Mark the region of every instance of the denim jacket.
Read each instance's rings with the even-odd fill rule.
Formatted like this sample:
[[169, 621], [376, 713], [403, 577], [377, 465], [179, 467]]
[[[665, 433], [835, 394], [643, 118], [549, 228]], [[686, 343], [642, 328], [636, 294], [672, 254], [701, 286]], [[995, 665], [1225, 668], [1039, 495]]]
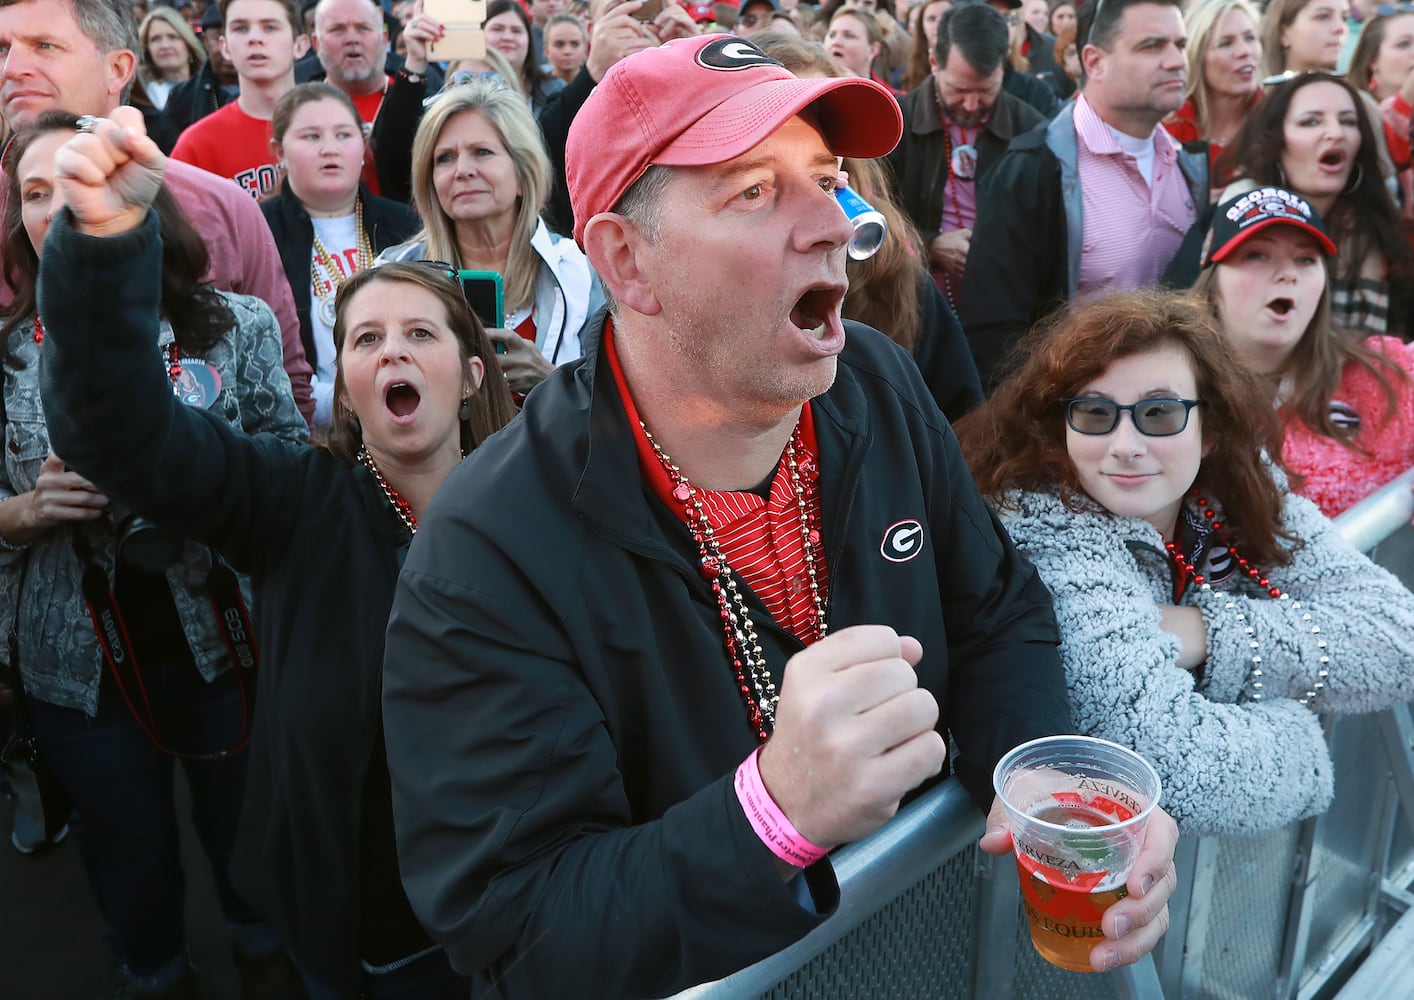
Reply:
[[[49, 531], [19, 551], [0, 551], [0, 626], [8, 633], [11, 620], [17, 621], [21, 669], [28, 694], [47, 703], [96, 714], [104, 662], [81, 591], [81, 566], [71, 543], [70, 531], [80, 531], [88, 540], [96, 564], [112, 578], [115, 538], [110, 518]], [[295, 404], [283, 363], [282, 333], [269, 307], [257, 298], [221, 292], [236, 318], [235, 326], [202, 356], [220, 377], [219, 392], [208, 409], [248, 433], [269, 432], [298, 443], [307, 439], [308, 429]], [[41, 403], [41, 347], [35, 340], [32, 320], [14, 330], [9, 347], [22, 366], [4, 365], [4, 459], [0, 466], [0, 498], [8, 499], [34, 489], [39, 470], [50, 449]], [[203, 676], [210, 680], [228, 667], [228, 658], [205, 588], [212, 557], [204, 547], [187, 543], [181, 558], [166, 573], [186, 641]], [[164, 320], [153, 364], [165, 364], [165, 350], [174, 335]], [[242, 578], [242, 590], [249, 604], [249, 584]], [[23, 594], [19, 594], [24, 559]]]

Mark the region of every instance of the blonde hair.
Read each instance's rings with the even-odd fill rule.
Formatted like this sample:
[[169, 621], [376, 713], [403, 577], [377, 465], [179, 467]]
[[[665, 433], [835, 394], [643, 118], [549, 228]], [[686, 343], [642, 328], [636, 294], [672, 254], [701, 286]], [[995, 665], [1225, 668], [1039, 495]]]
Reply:
[[426, 258], [460, 264], [454, 224], [442, 208], [432, 181], [435, 147], [446, 125], [456, 116], [470, 112], [482, 115], [496, 130], [514, 165], [520, 192], [504, 283], [507, 312], [531, 303], [538, 271], [538, 258], [530, 243], [550, 192], [552, 170], [541, 134], [524, 97], [517, 91], [490, 82], [480, 81], [447, 89], [429, 105], [416, 132], [412, 149], [412, 184], [414, 204], [425, 224], [413, 241], [424, 241]]
[[148, 33], [154, 21], [162, 21], [174, 29], [188, 50], [189, 71], [194, 74], [207, 60], [206, 50], [183, 17], [170, 7], [160, 6], [151, 9], [142, 20], [138, 30], [138, 66], [139, 74], [145, 83], [162, 79], [162, 72], [152, 63], [148, 48]]
[[1201, 0], [1187, 9], [1184, 20], [1188, 38], [1189, 71], [1184, 100], [1194, 104], [1200, 136], [1206, 138], [1210, 125], [1210, 106], [1206, 79], [1203, 72], [1203, 64], [1219, 23], [1231, 10], [1240, 10], [1247, 16], [1255, 32], [1260, 32], [1262, 27], [1261, 15], [1245, 0]]

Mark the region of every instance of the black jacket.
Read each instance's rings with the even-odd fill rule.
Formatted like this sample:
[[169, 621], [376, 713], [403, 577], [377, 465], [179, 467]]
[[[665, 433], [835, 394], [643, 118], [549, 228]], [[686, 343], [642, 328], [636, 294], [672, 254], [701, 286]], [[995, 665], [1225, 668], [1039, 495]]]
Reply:
[[[430, 507], [405, 565], [389, 626], [384, 676], [384, 717], [403, 881], [420, 919], [462, 971], [489, 970], [504, 997], [658, 997], [733, 972], [801, 938], [833, 910], [838, 889], [828, 860], [805, 872], [818, 912], [802, 908], [747, 822], [732, 789], [732, 772], [757, 745], [726, 658], [718, 607], [680, 517], [648, 493], [611, 370], [600, 351], [602, 312], [582, 362], [561, 368], [531, 394], [520, 417], [453, 472]], [[935, 693], [960, 752], [950, 762], [979, 805], [991, 802], [990, 772], [1001, 753], [1025, 739], [1066, 730], [1069, 718], [1049, 594], [978, 495], [953, 435], [906, 354], [875, 331], [847, 322], [849, 338], [833, 388], [812, 403], [820, 452], [823, 544], [830, 581], [826, 615], [833, 631], [858, 623], [886, 623], [922, 641], [919, 682]], [[776, 675], [801, 645], [745, 589], [767, 663]], [[881, 554], [888, 530], [909, 518], [923, 526], [915, 559], [892, 563]]]
[[[230, 102], [230, 98], [226, 98], [214, 78], [209, 60], [203, 64], [196, 73], [172, 89], [161, 114], [165, 121], [161, 134], [174, 145], [177, 139], [186, 128]], [[170, 154], [171, 147], [163, 145], [164, 152]]]
[[1030, 74], [1017, 72], [1009, 63], [1004, 63], [1004, 91], [1010, 94], [1033, 108], [1047, 119], [1054, 117], [1064, 107], [1054, 88], [1048, 82]]
[[[921, 85], [902, 97], [899, 101], [904, 120], [904, 129], [898, 145], [888, 155], [899, 203], [918, 229], [926, 246], [938, 235], [943, 212], [945, 188], [949, 175], [947, 130], [942, 122], [936, 82], [931, 75]], [[999, 95], [990, 118], [978, 133], [975, 143], [978, 155], [976, 184], [992, 168], [1006, 150], [1010, 140], [1045, 120], [1039, 111], [1003, 90]]]
[[961, 324], [931, 275], [925, 271], [920, 274], [918, 293], [920, 309], [919, 336], [912, 353], [930, 393], [949, 421], [954, 422], [984, 401], [984, 395], [979, 375]]
[[1028, 44], [1026, 59], [1029, 64], [1029, 75], [1041, 80], [1051, 88], [1058, 100], [1065, 100], [1074, 90], [1074, 86], [1066, 75], [1056, 59], [1054, 51], [1057, 40], [1055, 36], [1048, 33], [1038, 31], [1028, 23], [1025, 27]]
[[[286, 178], [277, 196], [259, 204], [270, 228], [292, 291], [300, 324], [300, 334], [310, 366], [317, 369], [318, 363], [310, 319], [312, 289], [310, 279], [310, 270], [313, 247], [313, 226], [307, 211], [294, 195]], [[390, 246], [406, 241], [421, 228], [420, 218], [408, 205], [370, 194], [361, 183], [359, 197], [362, 202], [364, 226], [375, 254]]]
[[[977, 222], [970, 247], [958, 312], [985, 388], [1002, 378], [1001, 362], [1025, 331], [1070, 299], [1080, 267], [1081, 231], [1071, 232], [1067, 204], [1079, 216], [1082, 198], [1073, 110], [1069, 105], [1055, 120], [1037, 126], [1013, 140], [1004, 156], [979, 184]], [[1177, 160], [1195, 206], [1207, 205], [1207, 156], [1184, 149]], [[1142, 241], [1142, 231], [1117, 233], [1115, 238]], [[1064, 161], [1055, 148], [1066, 148]]]
[[383, 635], [406, 534], [371, 476], [361, 466], [350, 468], [321, 449], [293, 446], [271, 436], [245, 437], [204, 412], [177, 404], [154, 357], [162, 257], [154, 213], [140, 229], [108, 240], [80, 236], [60, 217], [52, 226], [38, 288], [46, 326], [43, 392], [51, 440], [72, 466], [129, 509], [213, 546], [252, 578], [261, 666], [243, 809], [232, 872], [238, 891], [269, 921], [298, 963], [348, 995], [358, 992], [359, 956], [390, 962], [431, 944], [412, 915], [398, 880], [378, 711]]

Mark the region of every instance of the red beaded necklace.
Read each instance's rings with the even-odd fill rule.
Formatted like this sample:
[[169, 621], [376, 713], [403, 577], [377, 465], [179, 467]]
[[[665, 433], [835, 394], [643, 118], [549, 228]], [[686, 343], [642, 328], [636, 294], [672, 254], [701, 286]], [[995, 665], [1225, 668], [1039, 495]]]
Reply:
[[[1240, 555], [1224, 532], [1222, 523], [1216, 519], [1216, 513], [1210, 505], [1208, 499], [1199, 495], [1195, 489], [1192, 494], [1205, 519], [1210, 522], [1210, 527], [1228, 553], [1234, 557], [1240, 570], [1268, 592], [1273, 599], [1282, 599], [1283, 593], [1279, 588], [1271, 585], [1270, 579]], [[1206, 582], [1204, 576], [1196, 571], [1195, 565], [1183, 555], [1174, 541], [1165, 542], [1165, 549], [1177, 568], [1174, 588], [1176, 601], [1181, 597], [1189, 582], [1200, 587]]]
[[387, 482], [365, 446], [361, 446], [356, 456], [358, 461], [368, 468], [394, 511], [413, 536], [418, 531], [418, 520], [409, 502], [393, 487]]
[[[712, 584], [724, 633], [724, 646], [752, 728], [761, 744], [766, 743], [773, 730], [778, 691], [767, 667], [757, 632], [742, 593], [719, 545], [699, 489], [686, 478], [640, 420], [639, 425], [674, 486], [672, 496], [683, 505], [683, 519], [699, 549], [701, 575]], [[795, 496], [808, 580], [813, 604], [813, 630], [816, 641], [827, 636], [828, 629], [816, 565], [816, 552], [822, 536], [812, 524], [811, 504], [807, 502], [805, 479], [819, 475], [816, 465], [805, 447], [798, 423], [783, 454]]]
[[[171, 384], [175, 387], [179, 382], [182, 375], [182, 366], [178, 347], [174, 339], [163, 347], [167, 372]], [[34, 325], [33, 340], [37, 346], [42, 347], [45, 337], [45, 333], [40, 316], [36, 313], [34, 317]]]

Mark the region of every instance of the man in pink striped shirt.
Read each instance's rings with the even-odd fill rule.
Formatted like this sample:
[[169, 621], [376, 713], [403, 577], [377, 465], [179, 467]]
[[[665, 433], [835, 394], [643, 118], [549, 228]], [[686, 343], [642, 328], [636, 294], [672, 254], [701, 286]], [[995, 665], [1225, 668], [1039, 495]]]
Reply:
[[1083, 10], [1078, 27], [1084, 76], [1082, 94], [1054, 120], [1017, 138], [980, 186], [978, 213], [959, 312], [985, 383], [996, 364], [1025, 329], [1072, 297], [1116, 289], [1134, 289], [1158, 282], [1207, 196], [1206, 159], [1184, 151], [1158, 124], [1181, 104], [1187, 73], [1184, 26], [1176, 0], [1096, 0]]

